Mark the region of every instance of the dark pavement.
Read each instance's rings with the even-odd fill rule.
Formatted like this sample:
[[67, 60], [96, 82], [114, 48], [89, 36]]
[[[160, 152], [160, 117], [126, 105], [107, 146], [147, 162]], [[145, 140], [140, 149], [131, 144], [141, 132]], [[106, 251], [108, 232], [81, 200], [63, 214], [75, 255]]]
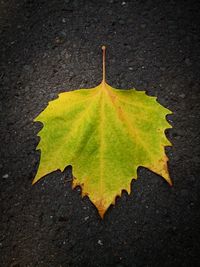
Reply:
[[[200, 62], [199, 31], [200, 1], [160, 1], [152, 0], [124, 1], [112, 0], [104, 1], [64, 0], [52, 1], [42, 0], [38, 1], [28, 0], [0, 0], [0, 96], [1, 100], [0, 111], [1, 116], [0, 195], [0, 267], [26, 267], [30, 266], [49, 267], [81, 266], [102, 267], [110, 266], [121, 267], [163, 267], [174, 266], [189, 267], [198, 266], [200, 251], [200, 204], [199, 200], [200, 184], [200, 136], [199, 117], [200, 89], [199, 76]], [[126, 89], [134, 87], [140, 90], [146, 90], [149, 95], [157, 96], [159, 102], [174, 112], [168, 118], [174, 129], [167, 130], [167, 135], [174, 146], [165, 150], [169, 158], [169, 170], [174, 184], [172, 188], [159, 176], [142, 167], [138, 169], [139, 179], [132, 183], [132, 190], [129, 196], [125, 191], [114, 206], [110, 208], [102, 221], [88, 198], [81, 199], [80, 188], [71, 190], [71, 168], [67, 168], [64, 173], [56, 172], [49, 175], [34, 186], [31, 185], [39, 163], [40, 152], [35, 150], [39, 140], [37, 134], [43, 125], [39, 123], [33, 123], [33, 119], [44, 109], [49, 101], [57, 97], [58, 93], [75, 89], [97, 86], [101, 80], [101, 45], [107, 45], [107, 82], [114, 87]]]

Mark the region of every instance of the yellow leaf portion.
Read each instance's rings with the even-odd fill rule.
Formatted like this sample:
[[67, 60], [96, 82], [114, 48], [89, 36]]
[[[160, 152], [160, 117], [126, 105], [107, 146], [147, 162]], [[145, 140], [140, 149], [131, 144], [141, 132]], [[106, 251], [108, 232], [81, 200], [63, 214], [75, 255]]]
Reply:
[[138, 91], [134, 89], [126, 90], [121, 90], [113, 88], [106, 83], [104, 78], [102, 82], [98, 87], [90, 89], [82, 89], [69, 92], [61, 93], [57, 99], [50, 102], [46, 109], [34, 120], [41, 121], [44, 126], [39, 133], [41, 139], [37, 148], [41, 150], [40, 164], [33, 183], [35, 183], [44, 176], [58, 169], [63, 171], [66, 166], [72, 165], [73, 171], [73, 188], [79, 185], [82, 187], [82, 196], [87, 195], [97, 208], [101, 217], [103, 217], [105, 212], [111, 204], [114, 204], [116, 196], [120, 196], [123, 189], [130, 193], [130, 184], [132, 179], [137, 179], [137, 168], [141, 166], [145, 167], [160, 175], [171, 185], [171, 180], [168, 173], [167, 164], [168, 159], [165, 153], [164, 147], [171, 145], [164, 132], [166, 128], [171, 128], [171, 126], [166, 120], [166, 115], [172, 112], [159, 104], [154, 97], [147, 96], [144, 91]]

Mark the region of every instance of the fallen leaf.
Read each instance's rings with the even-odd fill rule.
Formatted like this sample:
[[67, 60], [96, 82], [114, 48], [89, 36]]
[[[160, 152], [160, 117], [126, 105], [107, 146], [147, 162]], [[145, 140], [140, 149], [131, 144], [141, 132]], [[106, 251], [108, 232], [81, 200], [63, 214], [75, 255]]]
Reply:
[[167, 163], [168, 159], [165, 153], [165, 146], [171, 146], [171, 144], [165, 135], [165, 129], [172, 127], [166, 120], [166, 115], [172, 113], [168, 109], [159, 104], [154, 97], [146, 95], [145, 91], [138, 91], [134, 89], [122, 90], [113, 88], [106, 83], [105, 74], [105, 47], [103, 47], [103, 79], [100, 85], [94, 88], [88, 89], [82, 89], [68, 92], [60, 93], [58, 98], [50, 102], [46, 108], [34, 121], [38, 121], [42, 122], [44, 126], [39, 133], [40, 141], [37, 148], [41, 151], [40, 164], [36, 175], [34, 179], [33, 184], [37, 182], [42, 177], [56, 170], [64, 170], [66, 166], [71, 165], [73, 169], [73, 187], [82, 186], [82, 196], [87, 195], [97, 208], [101, 218], [110, 205], [115, 203], [116, 196], [120, 196], [123, 189], [130, 193], [130, 186], [132, 179], [137, 179], [137, 170], [139, 166], [146, 167], [161, 176], [171, 185], [172, 183], [168, 171]]

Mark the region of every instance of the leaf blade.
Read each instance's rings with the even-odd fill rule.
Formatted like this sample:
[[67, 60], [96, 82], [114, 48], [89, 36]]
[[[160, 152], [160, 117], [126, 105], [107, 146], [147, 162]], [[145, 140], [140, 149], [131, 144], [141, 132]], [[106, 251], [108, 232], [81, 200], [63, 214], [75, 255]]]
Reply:
[[[130, 194], [130, 184], [132, 179], [137, 179], [137, 170], [140, 165], [150, 169], [161, 176], [171, 185], [171, 180], [168, 173], [167, 164], [168, 159], [165, 154], [164, 147], [171, 144], [164, 134], [164, 130], [171, 125], [165, 120], [166, 115], [171, 113], [170, 111], [159, 104], [154, 97], [147, 96], [144, 91], [136, 91], [135, 89], [125, 90], [121, 90], [113, 88], [103, 81], [99, 86], [91, 89], [83, 89], [60, 94], [58, 99], [50, 102], [48, 106], [36, 119], [44, 123], [44, 127], [39, 134], [41, 138], [39, 148], [41, 151], [41, 158], [39, 168], [33, 183], [37, 182], [41, 178], [45, 175], [57, 169], [63, 170], [68, 165], [72, 165], [74, 178], [73, 181], [73, 188], [79, 185], [82, 187], [82, 196], [87, 195], [97, 208], [102, 218], [109, 205], [114, 204], [117, 195], [121, 195], [121, 191], [125, 190]], [[55, 156], [52, 155], [57, 151]]]

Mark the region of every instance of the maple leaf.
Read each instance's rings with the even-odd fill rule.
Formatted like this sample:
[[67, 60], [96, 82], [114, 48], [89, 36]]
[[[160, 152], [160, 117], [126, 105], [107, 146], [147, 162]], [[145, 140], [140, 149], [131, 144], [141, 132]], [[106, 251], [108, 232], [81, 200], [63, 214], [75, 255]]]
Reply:
[[161, 176], [171, 185], [172, 183], [168, 171], [167, 163], [168, 159], [165, 153], [164, 146], [172, 146], [164, 132], [166, 128], [171, 128], [171, 126], [166, 120], [166, 115], [172, 113], [168, 109], [162, 106], [156, 101], [156, 97], [151, 97], [145, 94], [145, 91], [138, 91], [134, 89], [126, 90], [122, 90], [113, 88], [106, 83], [105, 76], [105, 47], [102, 47], [103, 51], [103, 79], [100, 85], [91, 89], [82, 89], [68, 92], [60, 93], [58, 98], [49, 102], [47, 108], [34, 120], [42, 122], [44, 126], [39, 133], [40, 139], [37, 149], [41, 150], [40, 164], [36, 175], [34, 179], [33, 184], [46, 175], [58, 169], [63, 171], [67, 165], [71, 165], [73, 169], [73, 188], [79, 185], [82, 187], [82, 196], [87, 195], [97, 208], [101, 217], [103, 217], [105, 212], [111, 204], [115, 203], [116, 196], [121, 196], [122, 189], [130, 193], [130, 184], [133, 179], [137, 179], [137, 170], [139, 166], [146, 167]]

